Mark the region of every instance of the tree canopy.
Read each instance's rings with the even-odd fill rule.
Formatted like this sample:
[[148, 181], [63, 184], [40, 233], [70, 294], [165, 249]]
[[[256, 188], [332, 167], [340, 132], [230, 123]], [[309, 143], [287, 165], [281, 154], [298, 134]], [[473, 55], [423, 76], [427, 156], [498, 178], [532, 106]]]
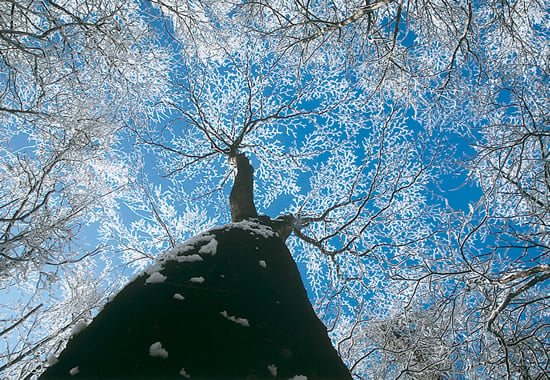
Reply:
[[0, 120], [0, 283], [4, 292], [0, 331], [3, 345], [0, 369], [15, 378], [41, 369], [39, 362], [60, 349], [74, 324], [95, 314], [105, 295], [113, 292], [131, 274], [151, 263], [155, 255], [204, 229], [229, 220], [229, 193], [235, 168], [230, 159], [243, 153], [255, 168], [255, 199], [258, 213], [273, 216], [292, 213], [296, 221], [287, 244], [302, 269], [314, 305], [342, 357], [356, 378], [436, 378], [440, 377], [541, 378], [549, 374], [549, 309], [550, 127], [550, 3], [546, 0], [471, 1], [241, 0], [59, 1], [0, 1]]

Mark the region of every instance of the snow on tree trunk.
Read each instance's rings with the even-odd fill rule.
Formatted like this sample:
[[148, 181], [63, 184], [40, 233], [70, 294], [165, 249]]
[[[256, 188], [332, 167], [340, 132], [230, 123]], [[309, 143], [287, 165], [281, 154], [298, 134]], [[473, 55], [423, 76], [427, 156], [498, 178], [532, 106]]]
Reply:
[[137, 379], [142, 378], [196, 378], [201, 379], [292, 378], [298, 375], [308, 379], [352, 379], [328, 338], [325, 326], [318, 319], [311, 306], [296, 266], [285, 244], [269, 226], [259, 221], [245, 220], [203, 233], [162, 256], [157, 262], [124, 288], [99, 314], [90, 325], [71, 339], [57, 361], [39, 379], [55, 379], [76, 377], [84, 379], [117, 378]]

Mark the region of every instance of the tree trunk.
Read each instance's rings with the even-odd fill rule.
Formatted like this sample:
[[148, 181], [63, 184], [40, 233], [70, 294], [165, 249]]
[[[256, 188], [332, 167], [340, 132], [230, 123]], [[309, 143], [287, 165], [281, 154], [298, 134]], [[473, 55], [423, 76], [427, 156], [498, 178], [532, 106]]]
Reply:
[[76, 379], [170, 379], [174, 378], [209, 379], [287, 379], [301, 375], [310, 379], [351, 379], [350, 374], [331, 345], [325, 328], [312, 309], [296, 266], [285, 244], [270, 227], [257, 221], [242, 221], [203, 233], [171, 252], [163, 255], [159, 261], [126, 286], [83, 331], [71, 339], [59, 358], [59, 362], [48, 369], [39, 379], [55, 379], [72, 378], [71, 371]]
[[230, 194], [230, 202], [231, 218], [233, 222], [235, 222], [251, 218], [256, 218], [258, 217], [253, 198], [253, 174], [254, 170], [247, 157], [243, 154], [239, 154], [231, 158], [238, 169], [236, 174], [232, 190]]

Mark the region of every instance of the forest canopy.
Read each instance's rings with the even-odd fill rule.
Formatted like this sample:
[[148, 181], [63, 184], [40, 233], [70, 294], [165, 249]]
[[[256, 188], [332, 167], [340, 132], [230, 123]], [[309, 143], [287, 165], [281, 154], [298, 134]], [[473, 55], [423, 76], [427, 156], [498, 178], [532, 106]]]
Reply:
[[61, 351], [74, 326], [91, 319], [99, 309], [132, 275], [153, 262], [156, 255], [204, 230], [230, 221], [229, 196], [235, 173], [231, 158], [243, 153], [254, 168], [255, 203], [259, 215], [294, 215], [293, 233], [287, 243], [305, 278], [312, 303], [339, 353], [356, 378], [543, 378], [549, 374], [550, 184], [550, 3], [546, 0], [489, 1], [229, 0], [73, 1], [0, 0], [0, 286], [2, 290], [0, 370], [4, 377], [20, 378], [42, 371], [46, 359]]

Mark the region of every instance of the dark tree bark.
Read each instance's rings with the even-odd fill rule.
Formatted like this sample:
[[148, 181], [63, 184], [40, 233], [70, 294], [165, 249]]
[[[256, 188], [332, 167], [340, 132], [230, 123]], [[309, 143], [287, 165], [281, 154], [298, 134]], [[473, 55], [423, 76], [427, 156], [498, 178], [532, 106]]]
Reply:
[[231, 158], [236, 166], [237, 171], [231, 193], [230, 194], [230, 202], [231, 218], [233, 222], [235, 222], [251, 218], [256, 218], [258, 217], [253, 198], [253, 174], [254, 170], [245, 154], [239, 154]]
[[[310, 304], [297, 268], [285, 244], [270, 227], [257, 220], [239, 222], [204, 233], [172, 255], [160, 260], [161, 265], [147, 271], [126, 286], [103, 310], [88, 327], [71, 339], [59, 358], [59, 362], [47, 370], [39, 379], [184, 379], [188, 376], [192, 379], [288, 379], [298, 375], [307, 376], [308, 380], [323, 379], [351, 380], [351, 376], [332, 346], [324, 326], [317, 317]], [[153, 275], [165, 280], [159, 282], [152, 281]]]

